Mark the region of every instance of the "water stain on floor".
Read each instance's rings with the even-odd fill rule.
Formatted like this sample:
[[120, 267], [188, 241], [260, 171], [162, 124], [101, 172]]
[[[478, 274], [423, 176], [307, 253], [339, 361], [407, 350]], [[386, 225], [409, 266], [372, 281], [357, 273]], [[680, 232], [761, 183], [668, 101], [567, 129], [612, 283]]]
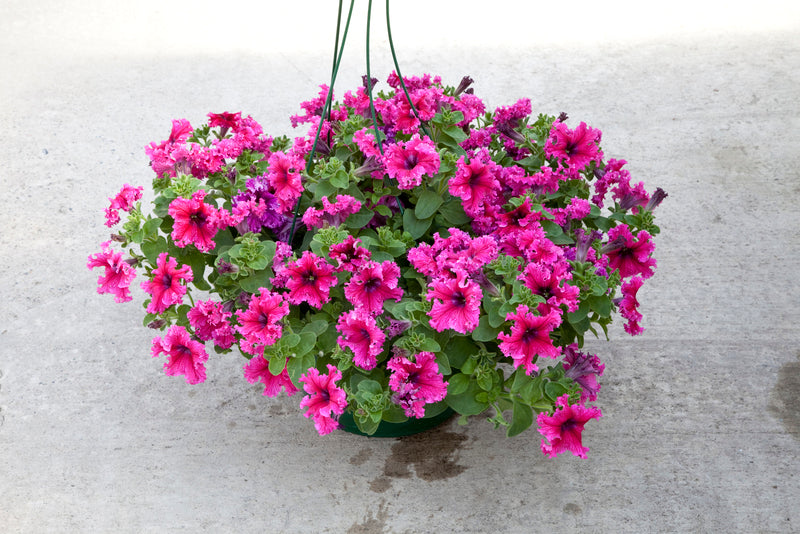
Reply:
[[398, 438], [396, 443], [392, 447], [391, 455], [386, 459], [382, 475], [370, 482], [370, 488], [373, 492], [382, 493], [390, 489], [392, 479], [401, 478], [410, 478], [413, 472], [416, 477], [429, 482], [456, 477], [466, 470], [466, 466], [460, 465], [458, 452], [468, 438], [462, 434], [448, 431], [441, 427], [430, 431], [415, 435]]
[[347, 530], [347, 534], [379, 534], [384, 532], [387, 526], [388, 512], [388, 506], [385, 499], [381, 499], [378, 510], [375, 514], [371, 510], [368, 517], [363, 522], [354, 524]]
[[777, 381], [770, 395], [768, 409], [774, 416], [781, 420], [786, 429], [795, 439], [800, 440], [800, 355], [798, 355], [798, 362], [789, 362], [783, 365], [779, 371]]

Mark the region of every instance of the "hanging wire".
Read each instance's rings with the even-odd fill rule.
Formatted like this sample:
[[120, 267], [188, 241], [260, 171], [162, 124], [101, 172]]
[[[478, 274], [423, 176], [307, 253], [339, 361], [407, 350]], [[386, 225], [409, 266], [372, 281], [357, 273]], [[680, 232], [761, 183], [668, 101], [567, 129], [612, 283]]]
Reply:
[[[366, 34], [366, 49], [367, 89], [369, 97], [371, 114], [377, 145], [382, 157], [383, 156], [382, 141], [376, 115], [372, 90], [372, 82], [370, 68], [370, 27], [372, 0], [369, 0], [368, 4]], [[399, 198], [395, 196], [396, 201], [401, 215], [404, 215], [404, 208]]]
[[[342, 5], [343, 0], [339, 0], [339, 7], [337, 21], [336, 40], [334, 48], [334, 56], [332, 68], [331, 79], [325, 104], [321, 115], [320, 120], [306, 167], [306, 174], [309, 174], [312, 167], [317, 146], [324, 122], [325, 117], [330, 118], [333, 90], [341, 61], [348, 31], [354, 6], [355, 0], [351, 0], [349, 11], [341, 41], [341, 45], [339, 45], [339, 32], [341, 23]], [[294, 237], [301, 199], [299, 198], [295, 207], [290, 234], [288, 242], [290, 247]]]
[[431, 133], [430, 132], [420, 118], [419, 114], [412, 101], [400, 70], [396, 55], [391, 32], [390, 13], [390, 8], [389, 6], [390, 0], [386, 0], [386, 20], [388, 39], [391, 52], [397, 75], [410, 107], [415, 116], [420, 123], [420, 125], [426, 135], [432, 139]]

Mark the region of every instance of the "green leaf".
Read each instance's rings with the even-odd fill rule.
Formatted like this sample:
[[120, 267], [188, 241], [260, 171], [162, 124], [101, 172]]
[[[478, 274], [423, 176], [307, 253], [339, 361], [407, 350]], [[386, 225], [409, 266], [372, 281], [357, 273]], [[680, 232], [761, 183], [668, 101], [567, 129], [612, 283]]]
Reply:
[[547, 382], [544, 389], [547, 397], [553, 401], [556, 401], [558, 397], [569, 392], [564, 386], [559, 383], [555, 382]]
[[[446, 398], [447, 405], [462, 415], [476, 415], [482, 412], [488, 408], [490, 404], [486, 400], [480, 401], [476, 398], [482, 391], [475, 380], [470, 380], [466, 390], [462, 393], [457, 395], [449, 394]], [[484, 395], [480, 397], [485, 397], [485, 393]]]
[[418, 219], [426, 219], [435, 214], [438, 208], [442, 205], [443, 201], [442, 196], [433, 191], [429, 190], [424, 190], [420, 195], [415, 208], [415, 214]]
[[295, 333], [288, 333], [290, 334], [285, 334], [280, 338], [280, 342], [283, 347], [289, 349], [296, 347], [301, 341], [301, 336]]
[[423, 236], [430, 226], [432, 222], [433, 218], [420, 219], [416, 217], [415, 212], [407, 208], [403, 214], [403, 228], [411, 234], [412, 238], [416, 240]]
[[437, 342], [433, 338], [427, 337], [423, 339], [423, 340], [419, 347], [420, 351], [424, 351], [436, 353], [442, 349]]
[[345, 170], [341, 169], [334, 174], [330, 177], [330, 184], [339, 189], [346, 189], [349, 184], [349, 176]]
[[480, 317], [480, 321], [478, 326], [472, 333], [472, 338], [476, 341], [484, 342], [495, 341], [501, 329], [493, 327], [489, 324], [488, 316], [484, 315]]
[[354, 417], [357, 426], [360, 431], [365, 434], [370, 435], [374, 434], [377, 430], [380, 423], [380, 421], [375, 421], [368, 417], [364, 419], [358, 417]]
[[533, 411], [530, 406], [522, 403], [515, 399], [513, 403], [513, 410], [512, 421], [507, 430], [507, 437], [513, 437], [528, 429], [533, 424]]
[[450, 342], [447, 345], [445, 351], [451, 366], [460, 369], [466, 361], [470, 360], [471, 355], [478, 353], [479, 349], [477, 345], [468, 337], [459, 335], [452, 338]]
[[315, 359], [311, 353], [309, 353], [302, 356], [290, 358], [286, 366], [290, 377], [292, 381], [296, 386], [300, 386], [300, 377], [307, 372], [309, 368], [314, 367], [315, 363]]
[[282, 356], [275, 355], [270, 359], [269, 364], [269, 371], [272, 375], [277, 376], [281, 374], [286, 367], [286, 359]]
[[469, 376], [462, 373], [458, 373], [450, 377], [448, 381], [449, 383], [447, 390], [448, 390], [448, 395], [457, 395], [462, 393], [466, 391], [468, 387], [470, 380]]
[[461, 199], [457, 197], [453, 197], [443, 204], [439, 209], [439, 211], [443, 216], [447, 222], [455, 226], [459, 226], [467, 223], [472, 220], [464, 211]]
[[310, 332], [317, 336], [321, 334], [326, 331], [329, 325], [329, 322], [323, 319], [317, 319], [307, 323], [306, 323], [301, 332], [301, 334], [305, 332]]
[[294, 352], [297, 356], [301, 356], [311, 351], [314, 347], [317, 339], [317, 335], [312, 332], [301, 332], [300, 337], [300, 341], [296, 347], [294, 347]]
[[249, 293], [258, 293], [261, 287], [268, 288], [270, 287], [270, 281], [274, 274], [273, 273], [271, 267], [254, 273], [246, 278], [240, 279], [240, 285], [243, 290]]
[[371, 221], [374, 216], [374, 212], [363, 206], [360, 211], [356, 213], [352, 214], [347, 218], [346, 223], [347, 227], [355, 229], [364, 227]]

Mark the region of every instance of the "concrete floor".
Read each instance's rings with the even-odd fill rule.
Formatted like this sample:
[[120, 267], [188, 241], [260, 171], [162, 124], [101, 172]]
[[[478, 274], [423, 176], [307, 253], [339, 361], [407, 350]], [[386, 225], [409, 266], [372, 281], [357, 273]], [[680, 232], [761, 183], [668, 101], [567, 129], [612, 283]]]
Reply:
[[[631, 339], [615, 328], [612, 342], [591, 342], [607, 366], [599, 403], [605, 416], [586, 428], [589, 459], [543, 457], [535, 430], [508, 441], [486, 421], [474, 420], [465, 428], [453, 422], [420, 438], [373, 440], [338, 432], [320, 439], [292, 398], [266, 399], [241, 376], [242, 359], [232, 354], [209, 361], [207, 382], [196, 387], [163, 375], [160, 361], [149, 358], [151, 332], [139, 327], [142, 311], [137, 302], [121, 305], [95, 293], [96, 274], [85, 269], [86, 259], [107, 237], [102, 210], [124, 182], [148, 184], [151, 178], [143, 146], [167, 137], [173, 117], [200, 123], [209, 111], [244, 111], [275, 135], [292, 133], [288, 119], [328, 76], [335, 6], [332, 2], [295, 2], [277, 7], [235, 0], [222, 4], [207, 2], [4, 0], [0, 6], [0, 181], [3, 197], [0, 224], [0, 532], [76, 532], [526, 533], [531, 532], [800, 532], [800, 338], [796, 271], [800, 248], [800, 11], [795, 2], [763, 1], [739, 8], [724, 2], [573, 2], [561, 9], [553, 3], [507, 2], [503, 11], [413, 0], [397, 3], [392, 27], [404, 74], [437, 73], [455, 84], [466, 73], [476, 79], [475, 90], [493, 108], [529, 96], [536, 112], [567, 113], [602, 130], [607, 157], [625, 157], [635, 177], [670, 194], [659, 210], [658, 272], [640, 294], [646, 333]], [[360, 1], [337, 90], [354, 88], [363, 72], [364, 3]], [[381, 5], [373, 16], [373, 75], [384, 79], [390, 70]]]

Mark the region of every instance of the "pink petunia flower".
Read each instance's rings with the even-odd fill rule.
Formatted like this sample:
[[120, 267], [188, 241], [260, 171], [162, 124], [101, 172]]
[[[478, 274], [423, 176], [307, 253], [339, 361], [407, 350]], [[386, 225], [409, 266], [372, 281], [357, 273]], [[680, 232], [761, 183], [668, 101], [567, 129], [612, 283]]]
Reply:
[[608, 235], [609, 242], [601, 249], [608, 257], [610, 270], [619, 270], [620, 275], [623, 279], [634, 276], [639, 275], [644, 279], [650, 278], [654, 273], [656, 266], [656, 259], [651, 257], [655, 247], [648, 232], [644, 230], [639, 231], [635, 238], [626, 224], [621, 224], [609, 230]]
[[300, 390], [293, 384], [289, 376], [286, 368], [277, 376], [272, 374], [269, 370], [269, 362], [261, 355], [255, 355], [243, 368], [245, 377], [250, 384], [254, 384], [260, 381], [265, 386], [262, 395], [270, 397], [274, 397], [278, 395], [282, 388], [290, 397]]
[[389, 387], [396, 393], [393, 397], [393, 401], [404, 409], [407, 417], [422, 418], [425, 414], [425, 405], [441, 401], [446, 397], [448, 384], [440, 373], [433, 352], [421, 352], [416, 355], [413, 362], [406, 357], [396, 356], [387, 362], [387, 368], [393, 372], [389, 380]]
[[110, 203], [109, 207], [105, 209], [106, 217], [106, 226], [111, 227], [120, 221], [119, 210], [128, 212], [134, 207], [134, 203], [142, 197], [143, 190], [143, 186], [135, 187], [125, 183], [119, 193], [114, 197], [109, 199]]
[[467, 215], [474, 216], [482, 212], [484, 204], [492, 202], [499, 191], [500, 187], [497, 177], [499, 166], [492, 161], [488, 153], [484, 150], [480, 150], [467, 164], [463, 155], [457, 162], [457, 168], [455, 176], [449, 181], [449, 192], [454, 196], [461, 198], [464, 209]]
[[597, 393], [601, 387], [598, 383], [597, 377], [603, 374], [605, 366], [600, 362], [599, 358], [595, 355], [579, 352], [577, 343], [574, 343], [564, 348], [564, 358], [562, 362], [565, 370], [565, 376], [573, 379], [581, 386], [581, 397], [580, 402], [593, 401], [597, 400]]
[[340, 315], [336, 328], [341, 334], [338, 339], [338, 343], [342, 348], [346, 347], [353, 351], [354, 356], [353, 360], [356, 366], [366, 370], [372, 370], [377, 364], [377, 356], [382, 352], [385, 339], [385, 334], [378, 326], [373, 316], [361, 310], [355, 309]]
[[345, 287], [345, 297], [358, 309], [362, 309], [371, 314], [378, 314], [382, 312], [384, 301], [390, 299], [398, 301], [402, 298], [403, 290], [397, 286], [400, 275], [400, 269], [395, 262], [387, 260], [380, 264], [371, 261], [363, 264], [353, 275]]
[[193, 274], [188, 264], [178, 268], [176, 259], [168, 256], [167, 252], [162, 252], [157, 259], [157, 268], [152, 271], [150, 280], [142, 282], [141, 286], [143, 290], [150, 294], [152, 298], [146, 309], [148, 313], [158, 314], [164, 311], [172, 305], [182, 303], [183, 297], [187, 291], [187, 287], [181, 284], [181, 281], [189, 282], [193, 281]]
[[336, 261], [338, 265], [335, 269], [336, 273], [344, 271], [353, 272], [359, 269], [370, 261], [371, 256], [371, 252], [361, 245], [360, 239], [356, 238], [349, 234], [342, 243], [331, 245], [329, 251], [330, 258]]
[[274, 293], [264, 288], [259, 288], [259, 295], [253, 295], [246, 310], [237, 310], [236, 314], [239, 324], [235, 329], [245, 338], [240, 343], [244, 351], [254, 354], [263, 354], [263, 346], [274, 345], [282, 334], [282, 326], [279, 321], [289, 313], [289, 306], [280, 294]]
[[319, 228], [327, 225], [332, 226], [339, 226], [345, 222], [349, 215], [356, 213], [361, 209], [362, 203], [352, 196], [346, 195], [337, 195], [335, 202], [331, 203], [326, 196], [322, 198], [323, 207], [321, 210], [313, 207], [307, 209], [302, 218], [303, 223], [310, 228]]
[[591, 162], [600, 162], [602, 158], [602, 153], [599, 148], [598, 144], [601, 138], [601, 132], [588, 126], [582, 121], [573, 132], [564, 122], [556, 121], [553, 125], [548, 140], [545, 144], [545, 156], [550, 157], [556, 157], [565, 161], [568, 166], [579, 170], [584, 168]]
[[555, 264], [530, 263], [525, 268], [522, 274], [518, 277], [532, 292], [545, 298], [546, 306], [540, 306], [538, 310], [542, 315], [547, 315], [552, 309], [557, 313], [561, 313], [560, 307], [564, 304], [569, 312], [577, 311], [580, 289], [567, 283], [566, 280], [571, 277], [568, 264], [559, 263]]
[[304, 384], [303, 388], [307, 394], [300, 402], [300, 407], [308, 408], [304, 415], [308, 418], [313, 417], [315, 426], [320, 435], [325, 435], [338, 428], [338, 421], [334, 416], [342, 414], [347, 406], [346, 397], [346, 392], [334, 383], [342, 378], [342, 374], [335, 366], [327, 364], [328, 374], [320, 374], [316, 368], [310, 368], [299, 380]]
[[97, 293], [102, 294], [109, 293], [114, 295], [115, 302], [120, 303], [131, 301], [132, 297], [129, 288], [136, 275], [135, 269], [128, 263], [122, 260], [122, 253], [113, 251], [110, 247], [110, 240], [101, 244], [102, 252], [88, 256], [87, 269], [92, 269], [98, 267], [104, 267], [104, 274], [98, 278], [98, 284]]
[[322, 258], [309, 251], [305, 251], [300, 259], [287, 265], [281, 274], [287, 277], [285, 287], [290, 290], [286, 298], [290, 303], [296, 305], [304, 301], [319, 309], [324, 303], [328, 301], [330, 288], [336, 285], [338, 281], [337, 277], [333, 274], [333, 267]]
[[533, 358], [540, 356], [555, 358], [560, 354], [561, 349], [553, 344], [550, 334], [561, 322], [560, 314], [554, 313], [542, 316], [531, 313], [526, 305], [519, 305], [515, 312], [507, 315], [506, 320], [512, 322], [510, 334], [500, 332], [497, 339], [501, 340], [499, 347], [506, 356], [512, 358], [515, 368], [523, 366], [527, 375], [538, 370]]
[[296, 156], [288, 155], [281, 151], [272, 154], [269, 158], [269, 170], [266, 176], [270, 187], [274, 190], [274, 194], [281, 206], [281, 210], [285, 213], [291, 211], [294, 207], [295, 203], [303, 191], [301, 172], [305, 166], [302, 158]]
[[582, 433], [584, 426], [589, 420], [600, 418], [602, 414], [599, 408], [593, 406], [587, 407], [580, 404], [569, 405], [569, 395], [563, 395], [557, 399], [557, 406], [553, 415], [548, 415], [545, 411], [539, 414], [537, 420], [539, 427], [538, 431], [545, 437], [540, 444], [542, 452], [552, 458], [563, 452], [568, 451], [581, 458], [585, 458], [589, 448], [582, 446]]
[[422, 183], [422, 177], [427, 175], [432, 177], [438, 173], [440, 166], [440, 157], [433, 142], [428, 138], [420, 139], [419, 134], [415, 134], [410, 140], [404, 143], [400, 142], [390, 145], [385, 149], [384, 160], [387, 174], [392, 178], [397, 180], [399, 189], [412, 189]]
[[623, 296], [619, 304], [620, 315], [628, 321], [623, 326], [624, 330], [632, 336], [638, 335], [644, 332], [639, 322], [644, 318], [638, 310], [639, 303], [637, 299], [637, 293], [644, 281], [641, 277], [637, 276], [621, 284], [621, 291]]
[[168, 212], [174, 219], [174, 223], [171, 236], [177, 246], [182, 248], [190, 244], [194, 245], [199, 250], [205, 252], [212, 250], [215, 246], [214, 238], [220, 226], [219, 221], [219, 211], [213, 206], [204, 202], [206, 191], [200, 190], [194, 193], [191, 199], [179, 198], [174, 199], [169, 205]]
[[480, 305], [482, 297], [482, 290], [477, 283], [467, 278], [463, 271], [456, 272], [456, 278], [447, 280], [441, 279], [434, 280], [430, 285], [431, 289], [428, 293], [426, 299], [435, 301], [429, 314], [431, 327], [440, 332], [448, 328], [452, 329], [463, 334], [472, 331], [478, 326], [480, 314]]
[[197, 384], [205, 381], [206, 377], [205, 363], [208, 358], [204, 345], [198, 341], [192, 339], [188, 331], [182, 326], [172, 325], [163, 338], [157, 337], [153, 339], [151, 352], [153, 357], [157, 357], [161, 354], [166, 354], [168, 358], [164, 365], [165, 373], [169, 376], [185, 375], [188, 384]]
[[235, 341], [235, 335], [230, 320], [232, 313], [224, 309], [222, 303], [209, 300], [205, 301], [198, 301], [192, 309], [187, 313], [187, 317], [198, 338], [204, 341], [213, 340], [215, 345], [223, 349], [227, 349], [231, 347]]

